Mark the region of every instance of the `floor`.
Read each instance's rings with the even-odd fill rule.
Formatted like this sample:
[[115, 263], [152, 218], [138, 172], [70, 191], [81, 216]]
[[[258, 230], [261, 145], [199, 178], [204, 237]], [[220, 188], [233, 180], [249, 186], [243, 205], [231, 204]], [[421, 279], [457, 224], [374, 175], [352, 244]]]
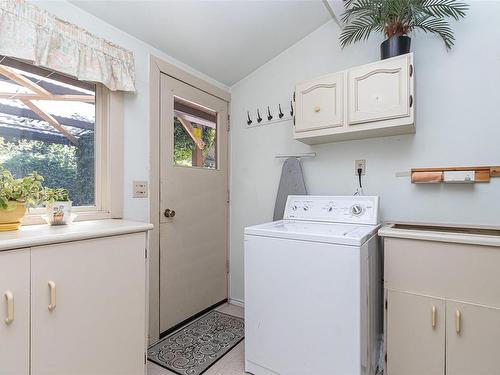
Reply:
[[[244, 370], [244, 340], [235, 347], [206, 371], [203, 375], [239, 375], [246, 374]], [[244, 309], [238, 306], [229, 304], [225, 304], [215, 309], [217, 310], [232, 315], [244, 318]], [[148, 375], [178, 375], [170, 371], [149, 361], [148, 362]]]

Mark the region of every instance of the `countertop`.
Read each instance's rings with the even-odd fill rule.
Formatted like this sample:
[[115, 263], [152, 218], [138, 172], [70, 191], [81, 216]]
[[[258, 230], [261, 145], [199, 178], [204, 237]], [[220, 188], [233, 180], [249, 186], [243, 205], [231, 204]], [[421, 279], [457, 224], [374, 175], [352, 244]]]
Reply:
[[469, 225], [462, 226], [458, 225], [448, 225], [428, 223], [394, 222], [387, 223], [379, 230], [378, 235], [382, 237], [388, 237], [430, 241], [460, 243], [487, 246], [500, 247], [500, 227], [491, 226]]
[[148, 231], [153, 229], [153, 224], [116, 219], [75, 222], [69, 225], [54, 226], [46, 225], [37, 225], [21, 226], [19, 230], [13, 231], [0, 232], [0, 251], [18, 249], [57, 243], [68, 242], [96, 238], [118, 235], [128, 234]]

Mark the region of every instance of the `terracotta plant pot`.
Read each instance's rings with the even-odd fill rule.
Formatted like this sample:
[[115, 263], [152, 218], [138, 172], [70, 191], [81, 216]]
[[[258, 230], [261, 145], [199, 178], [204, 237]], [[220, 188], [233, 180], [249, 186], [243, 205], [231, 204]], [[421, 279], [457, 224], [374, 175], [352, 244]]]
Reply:
[[26, 208], [24, 203], [14, 202], [10, 202], [16, 208], [8, 209], [0, 209], [0, 231], [6, 231], [17, 230], [21, 224], [21, 219], [25, 216], [26, 212]]
[[411, 48], [411, 38], [405, 35], [396, 35], [382, 42], [380, 49], [381, 49], [381, 59], [385, 59], [393, 57], [404, 54], [409, 53]]

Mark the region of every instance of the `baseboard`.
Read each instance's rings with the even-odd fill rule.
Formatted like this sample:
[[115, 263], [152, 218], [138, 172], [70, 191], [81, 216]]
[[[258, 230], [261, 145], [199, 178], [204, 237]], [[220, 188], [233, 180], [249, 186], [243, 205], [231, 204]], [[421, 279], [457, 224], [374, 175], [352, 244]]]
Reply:
[[234, 304], [232, 305], [238, 306], [244, 308], [245, 306], [244, 300], [233, 298], [229, 298], [228, 301], [229, 304]]

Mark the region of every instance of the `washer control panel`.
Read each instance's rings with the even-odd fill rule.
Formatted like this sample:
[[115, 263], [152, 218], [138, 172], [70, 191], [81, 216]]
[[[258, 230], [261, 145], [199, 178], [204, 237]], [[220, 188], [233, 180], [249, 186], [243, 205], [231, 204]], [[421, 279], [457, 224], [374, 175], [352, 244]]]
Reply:
[[284, 219], [288, 219], [331, 222], [370, 224], [374, 225], [378, 224], [379, 196], [306, 196], [290, 195], [288, 197], [284, 215]]

